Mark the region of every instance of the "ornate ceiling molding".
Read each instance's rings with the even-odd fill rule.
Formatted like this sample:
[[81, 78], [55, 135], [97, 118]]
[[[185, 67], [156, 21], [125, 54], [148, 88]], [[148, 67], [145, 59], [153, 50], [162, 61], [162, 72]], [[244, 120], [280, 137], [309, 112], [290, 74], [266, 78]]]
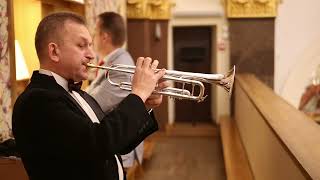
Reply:
[[278, 4], [280, 3], [280, 0], [224, 0], [225, 10], [226, 8], [226, 14], [228, 18], [259, 18], [276, 17]]
[[127, 0], [127, 18], [130, 19], [170, 19], [171, 17], [171, 11], [172, 5], [173, 7], [175, 3], [171, 0]]

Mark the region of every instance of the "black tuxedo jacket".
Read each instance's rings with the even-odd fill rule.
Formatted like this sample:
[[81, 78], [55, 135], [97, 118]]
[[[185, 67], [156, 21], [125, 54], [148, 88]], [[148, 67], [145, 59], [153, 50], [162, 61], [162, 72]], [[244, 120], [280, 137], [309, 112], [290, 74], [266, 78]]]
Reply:
[[146, 110], [143, 102], [138, 96], [131, 94], [124, 99], [113, 111], [105, 115], [95, 100], [83, 91], [80, 93], [93, 109], [101, 123], [93, 123], [83, 110], [67, 91], [57, 84], [53, 77], [41, 74], [36, 70], [32, 76], [31, 81], [27, 88], [19, 97], [14, 105], [13, 114], [13, 133], [25, 168], [31, 180], [61, 179], [78, 180], [111, 180], [118, 179], [117, 163], [114, 154], [125, 154], [131, 151], [142, 141], [149, 135], [158, 129], [157, 121], [151, 118]]

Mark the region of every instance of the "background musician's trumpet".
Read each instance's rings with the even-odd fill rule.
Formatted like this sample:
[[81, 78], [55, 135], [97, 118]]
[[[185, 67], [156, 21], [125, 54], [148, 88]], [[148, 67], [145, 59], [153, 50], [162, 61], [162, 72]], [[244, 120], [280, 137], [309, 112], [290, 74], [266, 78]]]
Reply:
[[[171, 70], [166, 70], [165, 75], [161, 78], [164, 80], [170, 80], [182, 84], [182, 88], [167, 87], [161, 90], [154, 90], [154, 93], [162, 94], [173, 98], [193, 100], [199, 102], [203, 101], [206, 97], [204, 93], [205, 89], [203, 83], [208, 83], [217, 85], [223, 87], [231, 96], [234, 81], [235, 71], [235, 65], [230, 71], [225, 74], [208, 74], [187, 72]], [[88, 62], [87, 66], [93, 68], [104, 69], [110, 72], [115, 71], [126, 73], [134, 74], [135, 70], [135, 66], [119, 64], [115, 64], [110, 66], [100, 66], [89, 63]], [[113, 82], [108, 74], [107, 78], [109, 82], [113, 85], [118, 86], [120, 89], [132, 91], [131, 82]], [[187, 90], [185, 87], [186, 84], [190, 84], [192, 87], [191, 91]], [[195, 94], [195, 89], [199, 89], [197, 94]]]

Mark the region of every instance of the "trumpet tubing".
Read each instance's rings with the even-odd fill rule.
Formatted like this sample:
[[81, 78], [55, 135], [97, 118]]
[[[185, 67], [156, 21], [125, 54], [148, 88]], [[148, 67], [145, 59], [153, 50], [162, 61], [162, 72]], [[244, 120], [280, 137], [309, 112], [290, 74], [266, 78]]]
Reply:
[[[230, 97], [231, 93], [232, 95], [232, 90], [234, 81], [235, 71], [235, 65], [232, 69], [225, 74], [209, 74], [199, 73], [187, 72], [172, 70], [166, 70], [165, 74], [161, 79], [173, 81], [182, 84], [182, 88], [167, 87], [161, 90], [154, 90], [153, 94], [154, 93], [162, 94], [173, 98], [182, 99], [194, 100], [199, 102], [203, 101], [206, 97], [204, 93], [205, 89], [203, 83], [208, 83], [223, 87], [228, 93]], [[118, 72], [134, 74], [135, 70], [135, 66], [126, 65], [120, 64], [116, 64], [109, 66], [100, 66], [89, 63], [88, 62], [87, 67], [94, 68], [104, 69], [110, 72], [113, 71], [118, 71]], [[118, 86], [120, 89], [132, 91], [131, 82], [115, 82], [110, 79], [110, 76], [107, 76], [108, 81], [113, 85]], [[185, 88], [186, 83], [192, 86], [191, 92]], [[198, 87], [199, 91], [196, 95], [195, 92], [196, 87]], [[159, 69], [154, 70], [159, 72]]]

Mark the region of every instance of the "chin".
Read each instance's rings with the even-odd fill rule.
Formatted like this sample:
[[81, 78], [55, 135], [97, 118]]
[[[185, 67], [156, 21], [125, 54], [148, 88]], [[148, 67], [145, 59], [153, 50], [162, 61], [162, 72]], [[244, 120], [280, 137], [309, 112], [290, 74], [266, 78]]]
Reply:
[[87, 73], [81, 77], [83, 81], [84, 80], [87, 80], [88, 78], [88, 73]]
[[88, 74], [80, 74], [82, 75], [77, 75], [79, 76], [75, 77], [74, 81], [78, 82], [81, 81], [89, 79], [88, 78]]

